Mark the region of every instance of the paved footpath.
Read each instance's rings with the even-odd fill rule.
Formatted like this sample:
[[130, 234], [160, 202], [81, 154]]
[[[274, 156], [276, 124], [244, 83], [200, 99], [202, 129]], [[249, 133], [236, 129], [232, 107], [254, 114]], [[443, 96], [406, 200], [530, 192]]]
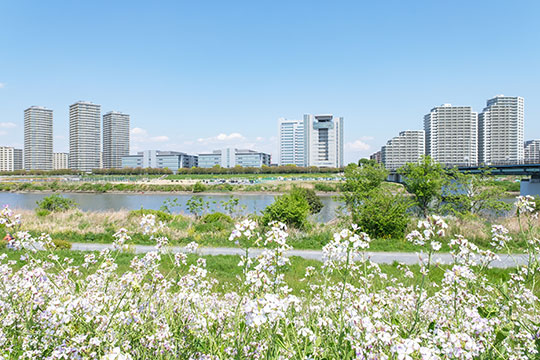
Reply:
[[[396, 261], [402, 263], [410, 265], [419, 263], [421, 258], [424, 262], [427, 258], [427, 254], [422, 254], [403, 252], [367, 252], [366, 254], [373, 262], [381, 264], [390, 264]], [[514, 267], [517, 265], [523, 265], [527, 263], [527, 255], [523, 254], [516, 254], [512, 255], [500, 254], [500, 260], [494, 261], [491, 265], [498, 268]], [[238, 255], [245, 254], [243, 250], [238, 248], [222, 247], [201, 247], [196, 252], [201, 255]], [[108, 248], [112, 249], [112, 244], [86, 243], [73, 243], [71, 249], [81, 251], [100, 251]], [[322, 260], [322, 251], [318, 250], [292, 250], [288, 252], [289, 256], [297, 256], [307, 259]], [[447, 253], [439, 253], [434, 255], [432, 261], [444, 264], [450, 264], [452, 261], [451, 255]], [[135, 245], [135, 253], [145, 253], [155, 250], [155, 247], [150, 245]], [[187, 252], [185, 247], [170, 247], [171, 252]], [[250, 249], [249, 256], [258, 256], [262, 251], [262, 249]]]

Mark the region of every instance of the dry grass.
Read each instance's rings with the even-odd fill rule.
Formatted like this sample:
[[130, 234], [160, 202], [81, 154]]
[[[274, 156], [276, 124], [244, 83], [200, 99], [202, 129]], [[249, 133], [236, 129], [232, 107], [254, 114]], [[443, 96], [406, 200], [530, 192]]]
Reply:
[[[139, 218], [129, 216], [130, 212], [126, 210], [97, 212], [90, 211], [84, 212], [77, 209], [73, 209], [66, 212], [56, 213], [52, 213], [46, 216], [37, 216], [35, 212], [31, 210], [22, 210], [18, 212], [22, 215], [22, 219], [25, 230], [31, 231], [51, 233], [74, 232], [82, 234], [91, 233], [98, 233], [115, 232], [122, 227], [133, 233], [140, 232]], [[176, 229], [168, 227], [164, 232], [171, 237], [184, 237], [188, 234], [186, 229]], [[190, 222], [193, 220], [187, 217], [185, 218]]]

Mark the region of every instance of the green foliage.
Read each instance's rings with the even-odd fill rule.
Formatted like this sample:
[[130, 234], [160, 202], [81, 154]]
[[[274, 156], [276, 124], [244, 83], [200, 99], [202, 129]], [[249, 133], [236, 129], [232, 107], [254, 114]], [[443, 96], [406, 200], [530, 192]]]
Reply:
[[276, 197], [274, 203], [270, 204], [263, 212], [261, 220], [261, 224], [266, 225], [273, 221], [279, 221], [296, 228], [301, 229], [306, 228], [308, 224], [307, 219], [310, 212], [310, 206], [304, 195], [299, 191], [292, 191], [291, 193]]
[[208, 223], [223, 222], [232, 224], [234, 222], [232, 218], [229, 216], [223, 213], [219, 212], [215, 212], [215, 213], [208, 214], [202, 217], [201, 222], [206, 223]]
[[462, 216], [467, 214], [476, 215], [485, 215], [490, 214], [495, 215], [499, 215], [511, 209], [512, 205], [502, 200], [505, 196], [505, 192], [504, 188], [494, 185], [492, 180], [489, 177], [490, 171], [486, 169], [480, 174], [463, 174], [457, 171], [452, 171], [452, 179], [444, 193], [444, 199], [447, 204], [446, 207], [456, 214]]
[[353, 222], [359, 225], [363, 231], [375, 238], [391, 238], [398, 239], [403, 237], [410, 222], [410, 217], [407, 210], [410, 208], [410, 203], [406, 198], [401, 195], [394, 195], [390, 193], [382, 191], [373, 191], [369, 197], [366, 197], [362, 204], [352, 212], [352, 218]]
[[207, 188], [204, 184], [200, 182], [196, 182], [193, 186], [192, 191], [194, 193], [198, 193], [203, 192], [207, 190]]
[[318, 197], [313, 189], [304, 188], [300, 187], [294, 187], [291, 192], [297, 192], [303, 196], [307, 201], [309, 205], [311, 215], [312, 214], [317, 214], [321, 211], [324, 206], [319, 196]]
[[52, 212], [48, 211], [50, 210], [37, 208], [36, 207], [35, 212], [38, 217], [45, 217], [47, 216]]
[[345, 181], [342, 186], [342, 199], [350, 210], [353, 210], [355, 207], [360, 206], [364, 199], [375, 189], [379, 189], [381, 185], [386, 179], [388, 175], [388, 171], [380, 164], [368, 162], [358, 166], [355, 164], [349, 164], [345, 170]]
[[54, 245], [54, 249], [59, 250], [67, 250], [71, 249], [72, 245], [69, 241], [58, 239], [53, 239], [52, 241]]
[[234, 223], [233, 219], [229, 216], [223, 213], [216, 212], [214, 213], [208, 214], [202, 217], [199, 223], [194, 225], [195, 231], [200, 233], [209, 232], [215, 233], [221, 231], [233, 229], [231, 228]]
[[334, 192], [337, 190], [335, 186], [333, 185], [321, 182], [318, 182], [314, 184], [314, 190], [324, 192]]
[[223, 209], [232, 217], [238, 216], [241, 212], [241, 211], [245, 210], [245, 205], [240, 206], [239, 203], [239, 199], [235, 197], [231, 196], [228, 200], [224, 200], [220, 201], [220, 204]]
[[441, 164], [435, 161], [430, 156], [425, 156], [417, 163], [408, 163], [397, 171], [403, 176], [404, 185], [407, 191], [413, 195], [415, 202], [423, 216], [427, 217], [430, 211], [438, 208], [442, 199], [443, 190], [449, 183], [449, 177]]
[[140, 209], [138, 210], [133, 210], [129, 212], [129, 218], [139, 218], [145, 215], [151, 214], [155, 216], [156, 220], [164, 222], [164, 223], [169, 222], [173, 220], [174, 216], [169, 213], [160, 210], [146, 209]]
[[68, 210], [76, 206], [76, 203], [72, 200], [55, 194], [43, 198], [41, 201], [36, 202], [38, 206], [37, 209], [46, 210], [50, 212], [63, 212]]
[[197, 219], [199, 218], [208, 210], [210, 203], [204, 200], [202, 197], [198, 196], [193, 196], [186, 202], [186, 206], [189, 213], [193, 214]]

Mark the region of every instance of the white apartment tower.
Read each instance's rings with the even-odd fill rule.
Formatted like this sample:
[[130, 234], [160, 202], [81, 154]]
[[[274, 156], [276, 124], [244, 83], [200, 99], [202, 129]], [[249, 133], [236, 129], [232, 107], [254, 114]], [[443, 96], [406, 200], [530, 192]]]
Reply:
[[524, 99], [521, 97], [508, 97], [503, 95], [499, 95], [487, 101], [487, 105], [479, 116], [479, 162], [487, 164], [521, 163], [524, 159]]
[[387, 169], [392, 171], [400, 168], [407, 163], [417, 163], [425, 153], [425, 132], [422, 130], [407, 130], [399, 133], [399, 136], [393, 138], [386, 143], [386, 145], [381, 148], [381, 160]]
[[69, 169], [69, 163], [68, 158], [69, 160], [69, 154], [67, 153], [53, 153], [53, 168], [54, 170], [58, 170]]
[[24, 168], [27, 170], [52, 170], [53, 166], [53, 111], [44, 107], [32, 106], [24, 111]]
[[279, 165], [295, 165], [301, 167], [308, 167], [307, 146], [307, 134], [306, 136], [307, 127], [303, 120], [291, 120], [280, 118], [279, 121]]
[[0, 146], [0, 171], [7, 171], [22, 170], [23, 166], [22, 165], [22, 149], [16, 149], [12, 147]]
[[122, 157], [129, 155], [130, 135], [129, 136], [130, 126], [130, 119], [129, 115], [118, 112], [109, 112], [103, 116], [103, 168], [122, 168]]
[[453, 106], [449, 104], [444, 104], [440, 106], [433, 108], [430, 113], [424, 116], [424, 124], [426, 147], [426, 155], [431, 156], [435, 160], [447, 166], [472, 165], [477, 164], [478, 160], [478, 114], [472, 111], [471, 106]]
[[101, 143], [100, 138], [100, 123], [101, 119], [100, 112], [100, 105], [94, 104], [90, 102], [84, 102], [80, 101], [70, 106], [70, 117], [69, 134], [70, 138], [69, 167], [71, 169], [89, 172], [100, 167], [100, 147]]
[[525, 142], [524, 147], [524, 159], [526, 164], [540, 164], [540, 140], [530, 140]]

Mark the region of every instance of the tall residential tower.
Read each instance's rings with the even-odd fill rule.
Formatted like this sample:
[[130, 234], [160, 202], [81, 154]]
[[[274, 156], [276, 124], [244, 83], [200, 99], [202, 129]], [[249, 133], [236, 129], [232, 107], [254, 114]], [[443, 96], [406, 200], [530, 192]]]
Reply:
[[109, 112], [103, 116], [103, 168], [122, 168], [122, 157], [129, 155], [129, 144], [130, 139], [129, 135], [130, 127], [130, 120], [129, 115], [118, 112]]
[[424, 116], [424, 125], [426, 144], [426, 155], [431, 156], [435, 160], [447, 166], [468, 165], [475, 165], [478, 161], [478, 116], [476, 112], [473, 112], [471, 106], [453, 106], [449, 104], [444, 104], [440, 106], [433, 108], [430, 113]]
[[407, 130], [399, 133], [399, 136], [393, 138], [386, 143], [386, 145], [381, 148], [381, 162], [385, 165], [386, 169], [394, 171], [402, 167], [407, 163], [417, 163], [425, 153], [425, 132], [422, 130]]
[[53, 170], [53, 111], [44, 107], [32, 106], [24, 111], [24, 168], [27, 170]]
[[479, 116], [479, 162], [487, 164], [521, 163], [524, 159], [524, 99], [521, 97], [508, 97], [503, 95], [499, 95], [487, 101], [487, 105]]
[[280, 118], [279, 121], [279, 165], [295, 165], [301, 167], [308, 167], [307, 146], [307, 137], [306, 133], [307, 129], [307, 125], [304, 120], [291, 120]]
[[100, 111], [100, 105], [89, 102], [78, 101], [70, 106], [70, 110], [69, 141], [70, 145], [69, 160], [69, 167], [71, 169], [89, 172], [100, 167]]

